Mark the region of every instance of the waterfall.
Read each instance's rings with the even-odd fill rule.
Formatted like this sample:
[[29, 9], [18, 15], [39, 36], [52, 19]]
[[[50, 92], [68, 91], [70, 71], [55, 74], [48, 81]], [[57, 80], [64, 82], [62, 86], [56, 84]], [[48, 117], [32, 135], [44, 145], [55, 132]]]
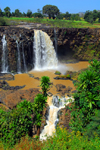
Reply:
[[27, 72], [27, 68], [25, 59], [24, 48], [23, 44], [22, 42], [22, 47], [23, 59], [24, 67], [24, 71]]
[[54, 28], [54, 37], [55, 45], [56, 55], [57, 53], [57, 39], [56, 30]]
[[20, 52], [20, 48], [19, 50], [20, 46], [20, 42], [19, 44], [17, 40], [16, 39], [17, 47], [17, 72], [20, 73], [21, 73], [21, 63]]
[[7, 52], [8, 54], [7, 49], [7, 42], [5, 38], [5, 35], [3, 35], [2, 42], [2, 73], [7, 73], [8, 71], [8, 59]]
[[40, 30], [34, 30], [34, 43], [33, 50], [34, 52], [32, 53], [35, 53], [35, 68], [36, 70], [47, 69], [52, 69], [56, 67], [57, 67], [58, 62], [55, 51], [53, 45], [52, 41], [51, 41], [49, 36], [47, 35], [48, 34]]
[[53, 131], [54, 133], [56, 129], [56, 126], [59, 120], [57, 116], [57, 114], [60, 109], [65, 107], [65, 103], [67, 106], [70, 102], [70, 100], [71, 98], [73, 103], [73, 99], [74, 98], [70, 97], [65, 98], [67, 97], [63, 97], [59, 99], [59, 97], [57, 96], [52, 96], [54, 97], [49, 97], [47, 102], [48, 102], [49, 107], [50, 107], [49, 111], [49, 115], [47, 120], [46, 121], [47, 125], [45, 126], [44, 127], [44, 128], [40, 135], [40, 140], [46, 140], [47, 136], [52, 136], [53, 135]]

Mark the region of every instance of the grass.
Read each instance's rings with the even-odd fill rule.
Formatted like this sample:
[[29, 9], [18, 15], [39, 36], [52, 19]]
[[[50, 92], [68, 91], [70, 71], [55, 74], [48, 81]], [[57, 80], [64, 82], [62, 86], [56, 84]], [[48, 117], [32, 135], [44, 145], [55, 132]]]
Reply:
[[[20, 143], [19, 143], [14, 146], [14, 148], [8, 149], [6, 147], [6, 150], [60, 150], [58, 149], [67, 150], [65, 149], [72, 150], [100, 150], [100, 138], [96, 135], [95, 134], [95, 138], [90, 140], [90, 142], [86, 136], [82, 136], [80, 132], [78, 130], [76, 134], [73, 130], [70, 134], [66, 129], [62, 128], [57, 128], [56, 135], [55, 133], [53, 137], [52, 137], [47, 138], [47, 140], [42, 142], [37, 139], [34, 139], [30, 138], [27, 136], [21, 139]], [[0, 150], [4, 150], [2, 143], [0, 143]]]
[[[16, 25], [20, 23], [22, 20], [22, 22], [33, 23], [39, 23], [49, 25], [52, 27], [67, 28], [98, 28], [100, 27], [100, 23], [91, 24], [83, 20], [79, 21], [65, 20], [52, 19], [48, 19], [44, 18], [46, 19], [38, 18], [24, 18], [14, 17], [8, 18], [4, 17], [6, 20], [10, 22], [11, 25]], [[11, 21], [16, 21], [14, 22], [16, 23], [12, 22], [11, 24]]]

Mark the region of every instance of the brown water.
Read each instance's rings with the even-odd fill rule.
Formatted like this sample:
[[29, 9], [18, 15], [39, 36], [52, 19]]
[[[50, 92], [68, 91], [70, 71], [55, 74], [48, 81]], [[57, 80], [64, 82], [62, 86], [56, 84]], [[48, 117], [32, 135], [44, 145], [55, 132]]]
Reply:
[[[40, 81], [31, 77], [29, 77], [29, 73], [30, 74], [34, 75], [34, 77], [38, 77], [41, 78], [43, 76], [48, 76], [50, 77], [50, 81], [53, 82], [53, 86], [51, 87], [49, 92], [53, 93], [51, 94], [55, 94], [57, 93], [55, 85], [58, 84], [62, 84], [66, 86], [67, 87], [69, 86], [73, 88], [72, 90], [75, 90], [75, 88], [72, 82], [73, 81], [67, 80], [55, 80], [54, 77], [58, 76], [53, 73], [57, 70], [55, 70], [39, 71], [33, 71], [35, 70], [31, 71], [28, 73], [20, 74], [16, 74], [15, 76], [15, 80], [10, 81], [6, 81], [8, 82], [10, 86], [16, 86], [20, 85], [18, 86], [27, 85], [21, 90], [25, 89], [34, 88], [40, 88], [39, 85], [40, 85]], [[62, 70], [62, 67], [65, 73], [67, 70], [78, 71], [82, 69], [87, 68], [89, 64], [88, 61], [85, 61], [81, 62], [73, 64], [63, 64], [66, 66], [60, 67], [60, 69], [57, 69], [60, 71], [61, 68]]]

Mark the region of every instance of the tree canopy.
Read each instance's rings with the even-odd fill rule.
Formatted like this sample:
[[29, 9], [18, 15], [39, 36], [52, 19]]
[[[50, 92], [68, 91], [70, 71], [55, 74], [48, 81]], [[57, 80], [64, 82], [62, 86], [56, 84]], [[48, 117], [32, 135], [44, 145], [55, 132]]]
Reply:
[[48, 15], [49, 18], [52, 18], [50, 17], [55, 18], [59, 13], [59, 8], [58, 10], [57, 6], [51, 5], [45, 5], [43, 8], [43, 14]]
[[10, 9], [11, 8], [7, 7], [3, 10], [5, 11], [5, 15], [6, 17], [10, 17], [11, 13], [10, 14]]

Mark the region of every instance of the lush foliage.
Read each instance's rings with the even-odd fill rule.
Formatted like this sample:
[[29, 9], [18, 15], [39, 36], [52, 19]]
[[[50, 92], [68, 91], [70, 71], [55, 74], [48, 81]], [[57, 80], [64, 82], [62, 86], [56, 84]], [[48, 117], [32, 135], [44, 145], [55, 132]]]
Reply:
[[96, 11], [98, 10], [94, 10], [92, 11], [86, 11], [85, 16], [84, 14], [84, 19], [88, 22], [92, 23], [96, 21], [97, 18], [100, 23], [100, 12]]
[[71, 133], [67, 133], [69, 132], [65, 129], [59, 128], [57, 128], [56, 132], [57, 133], [53, 135], [55, 136], [48, 138], [48, 139], [45, 143], [44, 141], [44, 145], [42, 149], [43, 150], [60, 150], [58, 149], [67, 150], [65, 149], [74, 150], [91, 150], [89, 149], [93, 150], [97, 149], [98, 150], [100, 149], [100, 138], [96, 137], [95, 137], [94, 141], [92, 138], [89, 142], [88, 139], [89, 138], [81, 136], [81, 132], [77, 131], [76, 134], [73, 130]]
[[84, 134], [84, 135], [89, 137], [90, 140], [90, 138], [94, 138], [94, 137], [96, 134], [99, 138], [100, 136], [100, 110], [95, 110], [95, 115], [91, 117], [91, 120], [89, 124], [87, 125], [85, 129], [86, 131]]
[[50, 19], [51, 17], [54, 18], [59, 14], [59, 8], [58, 10], [57, 6], [51, 5], [45, 5], [43, 8], [43, 14], [49, 15], [48, 16]]
[[33, 106], [33, 110], [35, 114], [35, 123], [37, 126], [41, 126], [41, 123], [42, 113], [47, 101], [47, 92], [49, 88], [50, 78], [48, 76], [45, 76], [41, 77], [41, 84], [40, 85], [42, 90], [42, 94], [39, 93], [39, 95], [38, 93], [34, 100]]
[[41, 79], [41, 84], [40, 84], [42, 91], [43, 94], [46, 98], [47, 94], [48, 89], [49, 91], [50, 83], [50, 78], [47, 76], [43, 76]]
[[10, 9], [11, 8], [7, 7], [4, 9], [4, 13], [6, 17], [10, 17], [11, 16]]
[[34, 97], [33, 110], [35, 114], [35, 123], [37, 126], [41, 126], [41, 122], [43, 107], [44, 109], [47, 99], [48, 98], [43, 96], [45, 95], [41, 94], [37, 94], [35, 98]]
[[[58, 149], [67, 150], [65, 149], [74, 150], [99, 150], [100, 148], [100, 139], [96, 134], [94, 139], [87, 140], [89, 139], [85, 136], [81, 136], [81, 132], [77, 131], [76, 134], [73, 130], [70, 134], [66, 129], [58, 128], [57, 127], [56, 135], [55, 133], [53, 137], [49, 137], [47, 140], [42, 142], [38, 140], [33, 139], [27, 136], [21, 139], [20, 143], [16, 144], [13, 149], [8, 149], [11, 150], [60, 150]], [[3, 150], [4, 150], [1, 142], [0, 144], [0, 148], [1, 148], [0, 150]]]
[[45, 76], [44, 75], [41, 79], [41, 85], [43, 93], [44, 94], [36, 94], [38, 95], [34, 98], [34, 102], [32, 103], [28, 101], [25, 100], [18, 104], [13, 110], [5, 111], [2, 109], [0, 109], [0, 138], [4, 144], [4, 145], [13, 146], [16, 142], [20, 140], [22, 136], [25, 136], [27, 134], [31, 135], [32, 134], [32, 130], [33, 122], [32, 115], [34, 112], [34, 120], [36, 125], [40, 127], [41, 125], [41, 121], [43, 109], [45, 106], [47, 99], [47, 91], [49, 87], [49, 83], [50, 81], [49, 77]]
[[8, 24], [6, 20], [4, 18], [0, 17], [0, 26], [7, 26]]
[[61, 72], [57, 71], [55, 71], [56, 76], [57, 75], [61, 75]]
[[78, 78], [78, 82], [76, 83], [77, 91], [74, 95], [74, 98], [75, 100], [73, 104], [71, 116], [71, 122], [70, 124], [72, 129], [76, 131], [81, 131], [83, 133], [85, 131], [85, 127], [92, 121], [92, 116], [96, 115], [95, 114], [95, 110], [98, 109], [100, 109], [100, 61], [94, 60], [92, 61], [94, 62], [90, 62], [90, 64], [89, 68], [85, 71], [84, 71], [80, 74]]
[[16, 109], [11, 110], [7, 111], [7, 112], [1, 109], [0, 110], [0, 135], [1, 133], [0, 137], [2, 138], [0, 138], [4, 144], [12, 146], [18, 141], [19, 141], [22, 136], [24, 136], [30, 132], [31, 134], [32, 130], [32, 123], [33, 123], [31, 115], [33, 113], [32, 108], [32, 104], [29, 102], [25, 100], [24, 101], [18, 104], [16, 108]]

